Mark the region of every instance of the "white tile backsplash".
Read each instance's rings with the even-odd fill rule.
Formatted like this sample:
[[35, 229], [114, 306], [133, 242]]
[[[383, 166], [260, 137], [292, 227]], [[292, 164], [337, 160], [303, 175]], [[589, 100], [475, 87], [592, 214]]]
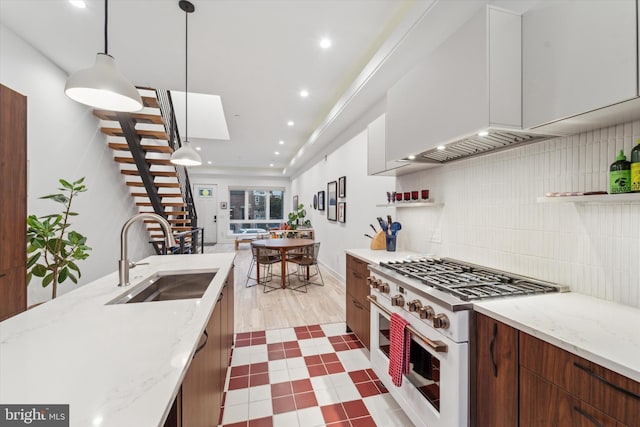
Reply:
[[[569, 286], [573, 291], [640, 308], [640, 203], [586, 204], [537, 203], [535, 199], [548, 192], [608, 190], [608, 171], [619, 150], [623, 149], [628, 158], [640, 135], [640, 120], [619, 125], [565, 137], [560, 137], [514, 149], [461, 161], [399, 177], [397, 181], [398, 191], [429, 189], [432, 200], [445, 203], [442, 207], [428, 208], [397, 209], [396, 214], [404, 226], [398, 241], [400, 249], [451, 257]], [[433, 242], [438, 230], [442, 233], [442, 243]]]

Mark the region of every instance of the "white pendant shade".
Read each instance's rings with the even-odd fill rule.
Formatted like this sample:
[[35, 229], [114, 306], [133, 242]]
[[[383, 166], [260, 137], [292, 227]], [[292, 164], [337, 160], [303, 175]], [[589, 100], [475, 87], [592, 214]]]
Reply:
[[185, 141], [180, 149], [179, 149], [172, 154], [170, 159], [171, 163], [178, 165], [187, 166], [198, 166], [202, 164], [201, 156], [192, 148], [190, 141]]
[[90, 68], [81, 70], [74, 73], [66, 80], [65, 94], [75, 101], [92, 107], [111, 111], [132, 112], [140, 110], [143, 106], [141, 97], [138, 91], [116, 68], [113, 57], [102, 53], [98, 53], [94, 65]]

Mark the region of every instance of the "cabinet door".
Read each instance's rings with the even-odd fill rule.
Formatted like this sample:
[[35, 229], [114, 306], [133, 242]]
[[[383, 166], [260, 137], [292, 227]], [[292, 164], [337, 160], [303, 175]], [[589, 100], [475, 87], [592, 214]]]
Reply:
[[520, 427], [547, 427], [551, 426], [566, 427], [617, 427], [622, 426], [617, 421], [583, 402], [573, 397], [559, 387], [540, 377], [531, 371], [523, 367], [520, 372]]
[[0, 84], [0, 321], [26, 309], [26, 166], [26, 136], [27, 104], [26, 97]]
[[555, 0], [542, 2], [523, 15], [523, 111], [525, 128], [530, 128], [613, 104], [637, 96], [637, 52], [636, 0], [600, 0], [578, 1]]
[[201, 349], [194, 356], [188, 371], [182, 384], [182, 425], [192, 427], [210, 427], [218, 425], [222, 396], [223, 384], [220, 379], [221, 341], [221, 320], [222, 308], [219, 300], [205, 329], [206, 333], [201, 340], [200, 345]]
[[497, 426], [509, 427], [518, 425], [518, 331], [502, 323], [481, 314], [476, 314], [476, 338], [477, 342], [476, 367], [477, 374], [475, 395], [476, 421], [478, 427], [493, 427]]
[[347, 325], [351, 330], [360, 340], [368, 350], [370, 347], [370, 312], [368, 308], [350, 294], [347, 294], [346, 308], [347, 320]]

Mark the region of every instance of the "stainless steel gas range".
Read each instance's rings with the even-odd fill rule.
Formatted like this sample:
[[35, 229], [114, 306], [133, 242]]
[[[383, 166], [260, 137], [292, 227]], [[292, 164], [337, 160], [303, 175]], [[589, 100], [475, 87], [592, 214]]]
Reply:
[[[408, 260], [393, 261], [369, 266], [371, 274], [368, 279], [371, 290], [371, 361], [373, 369], [416, 426], [431, 427], [450, 427], [467, 426], [469, 422], [469, 360], [470, 310], [474, 301], [490, 298], [523, 296], [551, 292], [561, 292], [569, 289], [549, 283], [447, 258], [420, 258]], [[389, 340], [390, 318], [392, 313], [398, 313], [408, 322], [411, 339], [410, 348], [410, 370], [399, 387], [394, 385], [388, 373], [389, 361]]]

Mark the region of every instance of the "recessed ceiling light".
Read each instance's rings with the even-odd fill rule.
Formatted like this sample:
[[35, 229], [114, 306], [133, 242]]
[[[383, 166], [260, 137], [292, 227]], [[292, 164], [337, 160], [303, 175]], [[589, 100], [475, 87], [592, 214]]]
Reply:
[[331, 40], [328, 38], [322, 38], [320, 42], [320, 47], [324, 49], [328, 49], [332, 44]]
[[86, 8], [86, 4], [84, 0], [69, 0], [69, 3], [78, 8], [84, 9]]
[[277, 150], [275, 153], [275, 155], [279, 155], [280, 154]]
[[409, 155], [408, 158], [409, 160], [413, 160], [415, 159], [415, 155]]
[[212, 161], [207, 161], [207, 164], [212, 164]]
[[478, 136], [483, 137], [489, 135], [489, 132], [487, 131], [482, 131], [477, 134]]
[[289, 126], [293, 126], [295, 123], [292, 121], [288, 121], [287, 124]]
[[441, 145], [437, 147], [437, 150], [441, 150], [441, 151], [446, 149], [446, 147], [442, 145]]
[[196, 147], [196, 150], [199, 151], [201, 150], [201, 147], [197, 146], [199, 147]]
[[301, 97], [305, 98], [309, 96], [309, 92], [306, 90], [301, 90], [299, 94]]
[[284, 145], [285, 143], [285, 141], [281, 140], [279, 142], [280, 145]]
[[274, 167], [274, 164], [272, 163], [268, 165], [271, 167]]

